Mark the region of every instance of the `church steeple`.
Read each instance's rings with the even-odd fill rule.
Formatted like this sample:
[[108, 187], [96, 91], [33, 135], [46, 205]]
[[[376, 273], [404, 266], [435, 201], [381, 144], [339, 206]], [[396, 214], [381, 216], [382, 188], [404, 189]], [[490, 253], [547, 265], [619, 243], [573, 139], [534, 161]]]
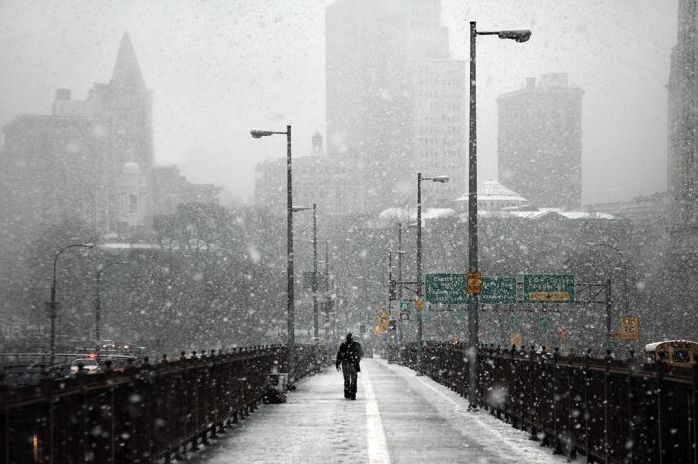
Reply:
[[139, 90], [145, 89], [145, 85], [140, 68], [129, 34], [125, 32], [122, 37], [110, 84], [115, 87]]

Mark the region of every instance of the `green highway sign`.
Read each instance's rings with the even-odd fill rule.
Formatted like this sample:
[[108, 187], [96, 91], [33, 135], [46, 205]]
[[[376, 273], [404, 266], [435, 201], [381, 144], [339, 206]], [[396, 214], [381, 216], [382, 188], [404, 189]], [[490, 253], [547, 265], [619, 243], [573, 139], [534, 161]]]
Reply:
[[524, 275], [524, 302], [529, 303], [541, 303], [545, 302], [562, 303], [570, 303], [574, 302], [574, 286], [575, 280], [574, 275]]
[[552, 325], [552, 319], [549, 317], [545, 317], [540, 320], [539, 324], [540, 328], [544, 331], [548, 331], [551, 329]]
[[414, 300], [410, 300], [402, 299], [404, 300], [400, 300], [400, 311], [407, 312], [411, 311], [415, 309], [414, 306]]
[[452, 304], [457, 304], [466, 303], [467, 299], [465, 279], [465, 274], [426, 274], [426, 300], [431, 303]]
[[516, 332], [520, 331], [521, 325], [521, 318], [515, 315], [512, 315], [511, 320], [511, 329]]
[[480, 302], [483, 303], [496, 304], [500, 303], [505, 304], [511, 304], [516, 303], [516, 293], [517, 286], [515, 277], [482, 277], [482, 290], [480, 296]]

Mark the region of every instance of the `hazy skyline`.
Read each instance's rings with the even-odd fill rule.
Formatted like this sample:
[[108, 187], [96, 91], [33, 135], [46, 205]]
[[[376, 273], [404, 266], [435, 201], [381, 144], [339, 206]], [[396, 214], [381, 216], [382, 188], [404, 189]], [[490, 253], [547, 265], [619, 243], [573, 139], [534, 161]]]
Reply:
[[[284, 156], [284, 140], [254, 141], [249, 136], [250, 127], [283, 129], [288, 122], [294, 126], [294, 157], [310, 153], [310, 138], [315, 131], [325, 132], [324, 37], [324, 8], [332, 0], [278, 1], [267, 0], [233, 1], [41, 1], [1, 0], [0, 5], [0, 124], [5, 125], [20, 113], [49, 114], [56, 88], [71, 88], [74, 99], [84, 99], [94, 82], [109, 81], [122, 33], [129, 31], [148, 87], [153, 90], [155, 158], [158, 164], [177, 164], [190, 181], [221, 184], [238, 199], [250, 200], [254, 186], [254, 165], [260, 160]], [[571, 83], [583, 88], [583, 199], [585, 203], [631, 199], [637, 195], [666, 190], [667, 85], [671, 50], [676, 40], [676, 2], [647, 0], [533, 1], [509, 0], [467, 2], [442, 0], [442, 22], [448, 27], [453, 58], [468, 59], [468, 21], [477, 19], [479, 29], [531, 28], [533, 38], [523, 45], [484, 36], [478, 43], [478, 125], [481, 180], [496, 178], [497, 95], [521, 88], [526, 77], [551, 72], [568, 72]]]

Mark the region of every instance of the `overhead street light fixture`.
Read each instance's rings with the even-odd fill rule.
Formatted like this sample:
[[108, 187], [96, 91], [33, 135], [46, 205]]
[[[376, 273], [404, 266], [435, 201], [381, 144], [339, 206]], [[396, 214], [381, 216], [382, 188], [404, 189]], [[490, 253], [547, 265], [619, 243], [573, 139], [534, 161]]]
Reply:
[[439, 175], [441, 176], [428, 177], [424, 177], [423, 176], [422, 181], [428, 180], [429, 181], [442, 183], [446, 183], [450, 180], [449, 176], [443, 175]]
[[497, 35], [501, 39], [509, 39], [521, 43], [525, 42], [529, 40], [531, 36], [531, 30], [504, 30], [502, 31], [476, 31], [476, 35]]
[[280, 134], [285, 135], [288, 133], [285, 131], [281, 132], [277, 131], [270, 131], [253, 129], [249, 132], [253, 138], [260, 138], [273, 135]]
[[273, 135], [285, 135], [287, 140], [287, 364], [289, 379], [289, 390], [294, 388], [295, 335], [294, 330], [295, 324], [294, 301], [294, 283], [293, 228], [293, 211], [294, 213], [292, 194], [292, 129], [291, 125], [287, 125], [286, 131], [272, 131], [256, 129], [251, 130], [250, 133], [253, 138], [260, 138]]
[[[470, 21], [470, 89], [469, 122], [469, 172], [468, 227], [468, 276], [479, 276], [478, 257], [477, 179], [477, 133], [476, 110], [476, 40], [478, 35], [495, 35], [502, 39], [510, 39], [520, 43], [528, 41], [532, 31], [527, 30], [476, 31], [476, 21]], [[478, 408], [480, 390], [479, 359], [479, 294], [468, 293], [467, 301], [468, 309], [469, 338], [468, 344], [465, 348], [465, 356], [468, 360], [469, 368], [469, 389], [468, 393], [469, 409], [474, 410]]]
[[421, 264], [422, 258], [422, 217], [421, 184], [423, 180], [428, 180], [434, 182], [444, 183], [448, 182], [449, 177], [445, 175], [427, 177], [423, 177], [420, 171], [417, 175], [417, 257], [416, 261], [417, 283], [417, 293], [415, 306], [417, 310], [417, 332], [418, 354], [418, 375], [422, 375], [423, 371], [423, 324], [422, 311], [424, 307]]

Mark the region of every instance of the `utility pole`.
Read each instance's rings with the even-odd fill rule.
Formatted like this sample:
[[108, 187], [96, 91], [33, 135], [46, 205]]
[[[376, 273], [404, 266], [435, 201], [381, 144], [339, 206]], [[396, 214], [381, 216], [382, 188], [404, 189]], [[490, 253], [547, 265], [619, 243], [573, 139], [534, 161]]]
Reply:
[[[402, 246], [402, 224], [398, 222], [398, 280], [399, 284], [397, 290], [397, 298], [400, 306], [403, 297], [402, 292], [402, 285], [403, 280], [402, 271], [402, 257], [403, 253]], [[398, 343], [401, 348], [402, 343], [403, 333], [402, 328], [401, 307], [399, 308], [398, 331]]]
[[324, 278], [325, 286], [324, 284], [325, 298], [325, 319], [325, 336], [328, 342], [330, 339], [330, 311], [335, 309], [331, 305], [331, 296], [329, 284], [329, 261], [328, 242], [329, 241], [325, 240], [325, 261]]
[[313, 207], [313, 279], [312, 283], [313, 299], [314, 343], [318, 343], [319, 333], [319, 315], [317, 295], [318, 291], [317, 259], [317, 206], [314, 202]]

